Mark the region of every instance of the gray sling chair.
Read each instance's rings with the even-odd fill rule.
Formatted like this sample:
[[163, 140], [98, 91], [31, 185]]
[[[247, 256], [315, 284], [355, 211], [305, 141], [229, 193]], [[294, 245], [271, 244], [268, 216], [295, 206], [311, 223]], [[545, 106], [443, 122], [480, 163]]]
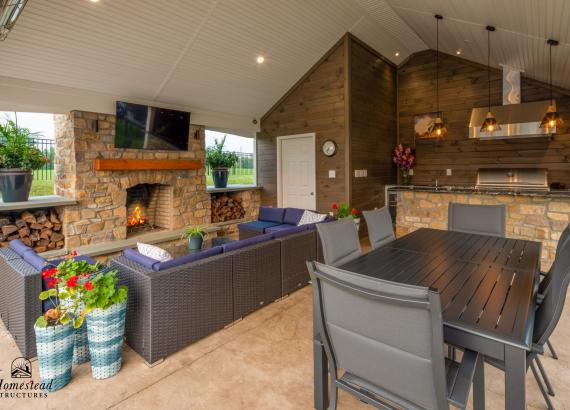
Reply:
[[505, 205], [477, 205], [454, 203], [449, 203], [448, 210], [448, 230], [469, 233], [505, 237], [506, 227], [506, 209]]
[[[338, 388], [345, 390], [361, 400], [378, 408], [393, 409], [397, 406], [408, 409], [449, 409], [449, 404], [465, 409], [475, 372], [479, 376], [483, 370], [482, 357], [473, 351], [465, 351], [461, 363], [452, 362], [444, 358], [443, 328], [439, 293], [430, 289], [375, 279], [315, 262], [307, 262], [312, 281], [314, 304], [314, 325], [323, 344], [329, 364], [331, 409], [336, 409]], [[338, 378], [341, 369], [345, 372]]]
[[362, 212], [367, 224], [369, 240], [373, 249], [376, 249], [393, 241], [396, 239], [393, 228], [391, 216], [387, 207], [383, 207], [383, 208]]
[[[554, 331], [558, 323], [562, 313], [570, 280], [570, 241], [567, 237], [561, 245], [554, 262], [547, 276], [550, 281], [549, 290], [544, 296], [537, 308], [535, 314], [533, 337], [533, 344], [531, 350], [527, 355], [527, 368], [530, 367], [537, 382], [548, 407], [550, 410], [554, 408], [549, 398], [547, 390], [540, 379], [538, 372], [540, 371], [549, 390], [552, 390], [541, 363], [537, 355], [543, 354], [545, 345]], [[489, 359], [486, 361], [498, 368], [504, 369], [504, 363]], [[534, 361], [538, 366], [538, 371]]]
[[327, 223], [317, 224], [316, 227], [322, 243], [324, 261], [327, 265], [334, 266], [340, 266], [349, 262], [361, 256], [361, 252], [360, 243], [356, 226], [352, 218], [345, 218], [337, 221]]

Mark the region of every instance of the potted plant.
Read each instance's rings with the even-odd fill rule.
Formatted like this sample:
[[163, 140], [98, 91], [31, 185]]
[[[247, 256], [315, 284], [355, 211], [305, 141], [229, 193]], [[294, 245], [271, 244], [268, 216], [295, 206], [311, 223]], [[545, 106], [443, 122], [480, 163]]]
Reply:
[[188, 239], [189, 245], [189, 250], [199, 250], [202, 248], [204, 236], [206, 235], [206, 231], [200, 226], [191, 227], [186, 230], [182, 238]]
[[80, 279], [76, 276], [67, 280], [65, 291], [60, 291], [60, 286], [64, 279], [58, 276], [58, 268], [50, 268], [42, 272], [43, 278], [48, 281], [48, 289], [39, 294], [40, 301], [50, 300], [53, 307], [38, 318], [34, 326], [41, 382], [45, 385], [47, 391], [56, 391], [68, 384], [71, 378], [75, 336], [75, 329], [81, 328], [86, 313], [78, 308], [81, 300], [82, 289], [90, 288], [90, 282], [85, 278]]
[[357, 228], [359, 231], [360, 223], [360, 215], [359, 211], [355, 208], [351, 208], [349, 204], [343, 203], [338, 204], [333, 202], [332, 209], [332, 215], [339, 219], [350, 217], [353, 218]]
[[404, 147], [401, 143], [395, 148], [394, 153], [393, 162], [396, 164], [400, 171], [400, 182], [402, 185], [406, 185], [410, 184], [410, 170], [414, 168], [415, 162], [415, 156], [413, 151], [411, 147]]
[[118, 373], [121, 367], [127, 303], [128, 290], [126, 286], [119, 286], [116, 271], [99, 272], [91, 281], [92, 285], [84, 294], [84, 300], [87, 311], [86, 319], [87, 323], [88, 337], [91, 360], [92, 376], [96, 379], [103, 379], [111, 377]]
[[208, 147], [206, 151], [206, 163], [212, 171], [213, 180], [216, 188], [226, 188], [229, 174], [229, 169], [236, 165], [239, 160], [238, 156], [232, 152], [224, 152], [223, 150], [227, 136], [225, 134], [220, 143], [216, 138], [214, 147]]
[[41, 151], [32, 143], [31, 138], [38, 136], [38, 133], [32, 133], [29, 129], [20, 127], [13, 120], [7, 120], [4, 124], [0, 123], [0, 190], [4, 202], [19, 202], [28, 200], [33, 179], [33, 175], [32, 171], [40, 168], [49, 162], [49, 159], [43, 155]]
[[[100, 268], [100, 264], [92, 264], [84, 260], [76, 260], [72, 258], [78, 254], [74, 250], [67, 259], [58, 264], [52, 277], [62, 279], [58, 287], [60, 292], [65, 295], [69, 294], [69, 298], [61, 300], [62, 305], [79, 312], [85, 312], [85, 305], [83, 301], [83, 293], [93, 285], [89, 281]], [[86, 323], [82, 323], [80, 327], [75, 330], [75, 338], [73, 360], [73, 364], [79, 365], [90, 361], [90, 355], [88, 343]]]

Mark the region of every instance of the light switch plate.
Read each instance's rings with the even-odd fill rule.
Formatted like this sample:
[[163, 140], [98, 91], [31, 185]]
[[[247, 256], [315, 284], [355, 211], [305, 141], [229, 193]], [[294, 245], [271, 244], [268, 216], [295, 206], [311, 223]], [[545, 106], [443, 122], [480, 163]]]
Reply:
[[412, 176], [414, 175], [414, 170], [412, 169], [409, 170], [409, 175]]
[[328, 173], [329, 178], [336, 178], [336, 171], [334, 170], [329, 170]]
[[452, 174], [452, 169], [446, 169], [446, 174], [447, 176], [451, 176]]

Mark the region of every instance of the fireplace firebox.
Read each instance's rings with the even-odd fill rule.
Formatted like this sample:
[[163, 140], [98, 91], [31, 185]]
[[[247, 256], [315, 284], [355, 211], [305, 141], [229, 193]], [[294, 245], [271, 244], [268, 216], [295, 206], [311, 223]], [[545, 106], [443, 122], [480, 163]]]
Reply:
[[127, 212], [127, 218], [126, 222], [127, 230], [127, 236], [152, 230], [157, 230], [172, 229], [172, 206], [173, 194], [172, 187], [168, 185], [158, 184], [139, 184], [127, 189], [127, 200], [126, 204]]

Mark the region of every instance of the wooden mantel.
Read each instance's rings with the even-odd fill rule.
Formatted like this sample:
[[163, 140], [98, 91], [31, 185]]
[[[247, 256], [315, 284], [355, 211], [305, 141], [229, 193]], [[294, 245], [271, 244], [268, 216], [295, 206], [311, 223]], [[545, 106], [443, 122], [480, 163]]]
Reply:
[[113, 171], [136, 170], [188, 170], [199, 169], [203, 166], [200, 160], [158, 159], [95, 159], [94, 164], [95, 170], [102, 171]]

